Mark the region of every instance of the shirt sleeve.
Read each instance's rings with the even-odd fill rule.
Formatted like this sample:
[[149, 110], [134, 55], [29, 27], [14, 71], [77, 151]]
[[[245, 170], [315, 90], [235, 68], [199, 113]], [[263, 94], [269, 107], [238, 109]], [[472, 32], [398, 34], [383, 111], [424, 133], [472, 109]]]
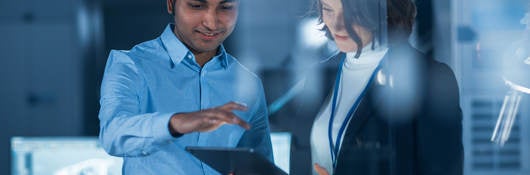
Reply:
[[173, 113], [141, 113], [139, 95], [143, 86], [143, 78], [140, 74], [137, 66], [124, 52], [112, 51], [107, 62], [101, 88], [101, 97], [100, 101], [101, 107], [99, 112], [100, 126], [100, 132], [99, 139], [102, 146], [110, 155], [124, 157], [145, 156], [150, 154], [163, 144], [167, 144], [172, 139], [176, 139], [171, 136], [168, 127], [168, 123]]
[[259, 83], [259, 97], [257, 101], [258, 105], [250, 121], [251, 126], [250, 130], [245, 132], [241, 138], [239, 142], [237, 147], [251, 148], [264, 156], [272, 162], [274, 162], [272, 148], [269, 123], [268, 119], [268, 115], [265, 97], [263, 88], [261, 83]]

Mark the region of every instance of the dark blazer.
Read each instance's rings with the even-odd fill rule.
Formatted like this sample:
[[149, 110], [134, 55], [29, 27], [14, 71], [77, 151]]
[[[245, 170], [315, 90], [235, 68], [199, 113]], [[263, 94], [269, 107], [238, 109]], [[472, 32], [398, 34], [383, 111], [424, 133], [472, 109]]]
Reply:
[[[381, 64], [382, 75], [367, 86], [366, 92], [348, 125], [333, 174], [340, 175], [360, 174], [365, 175], [461, 175], [463, 171], [462, 120], [462, 114], [459, 102], [459, 93], [456, 80], [453, 73], [449, 67], [430, 58], [419, 52], [408, 45], [390, 48]], [[307, 116], [316, 116], [321, 109], [314, 107], [329, 103], [331, 93], [327, 93], [315, 101], [306, 101], [299, 105], [297, 113]], [[338, 67], [340, 60], [344, 58], [344, 54], [339, 54], [334, 57], [325, 60], [314, 68], [319, 69], [331, 65]], [[327, 78], [323, 86], [326, 90], [332, 89], [334, 78]], [[308, 93], [307, 86], [300, 94], [302, 95]], [[314, 81], [310, 76], [306, 81]], [[331, 75], [335, 75], [336, 71]]]

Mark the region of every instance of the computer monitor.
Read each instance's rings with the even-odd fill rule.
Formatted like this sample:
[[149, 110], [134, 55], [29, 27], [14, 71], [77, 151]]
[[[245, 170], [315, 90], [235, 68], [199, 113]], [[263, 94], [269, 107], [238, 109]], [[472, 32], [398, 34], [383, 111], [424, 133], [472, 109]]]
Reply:
[[11, 140], [11, 149], [12, 175], [82, 175], [121, 175], [122, 158], [114, 157], [107, 154], [100, 146], [96, 137], [13, 137]]
[[[123, 162], [122, 158], [108, 155], [99, 144], [97, 137], [13, 137], [11, 140], [11, 149], [12, 175], [106, 175], [120, 175]], [[287, 173], [289, 172], [290, 151], [291, 141], [291, 134], [286, 132], [273, 132], [271, 136], [275, 164]]]

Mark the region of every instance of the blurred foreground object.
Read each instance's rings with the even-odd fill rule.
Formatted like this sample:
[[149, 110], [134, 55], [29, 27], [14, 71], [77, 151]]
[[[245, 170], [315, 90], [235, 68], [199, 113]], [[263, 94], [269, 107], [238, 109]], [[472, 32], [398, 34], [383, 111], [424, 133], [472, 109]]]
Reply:
[[529, 11], [521, 21], [526, 27], [521, 40], [514, 43], [513, 51], [512, 49], [503, 60], [505, 64], [504, 67], [503, 78], [506, 85], [510, 88], [505, 97], [497, 121], [496, 125], [491, 138], [491, 141], [501, 146], [509, 139], [511, 130], [518, 112], [520, 102], [523, 96], [530, 94], [530, 78], [527, 77], [530, 75], [530, 13]]

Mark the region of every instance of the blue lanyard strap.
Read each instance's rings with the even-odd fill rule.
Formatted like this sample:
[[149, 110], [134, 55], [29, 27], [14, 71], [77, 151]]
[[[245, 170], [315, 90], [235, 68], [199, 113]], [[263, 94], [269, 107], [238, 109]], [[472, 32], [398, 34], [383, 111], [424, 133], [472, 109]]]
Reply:
[[367, 88], [371, 83], [381, 66], [377, 66], [377, 67], [372, 74], [366, 86], [348, 112], [344, 121], [343, 121], [338, 133], [337, 138], [333, 146], [332, 133], [332, 128], [335, 115], [335, 108], [336, 108], [338, 92], [339, 88], [343, 65], [346, 58], [343, 58], [340, 63], [335, 82], [333, 96], [331, 114], [328, 126], [328, 136], [331, 156], [334, 168], [336, 165], [336, 157], [338, 156], [340, 140], [349, 121], [356, 110], [361, 100], [365, 95]]

